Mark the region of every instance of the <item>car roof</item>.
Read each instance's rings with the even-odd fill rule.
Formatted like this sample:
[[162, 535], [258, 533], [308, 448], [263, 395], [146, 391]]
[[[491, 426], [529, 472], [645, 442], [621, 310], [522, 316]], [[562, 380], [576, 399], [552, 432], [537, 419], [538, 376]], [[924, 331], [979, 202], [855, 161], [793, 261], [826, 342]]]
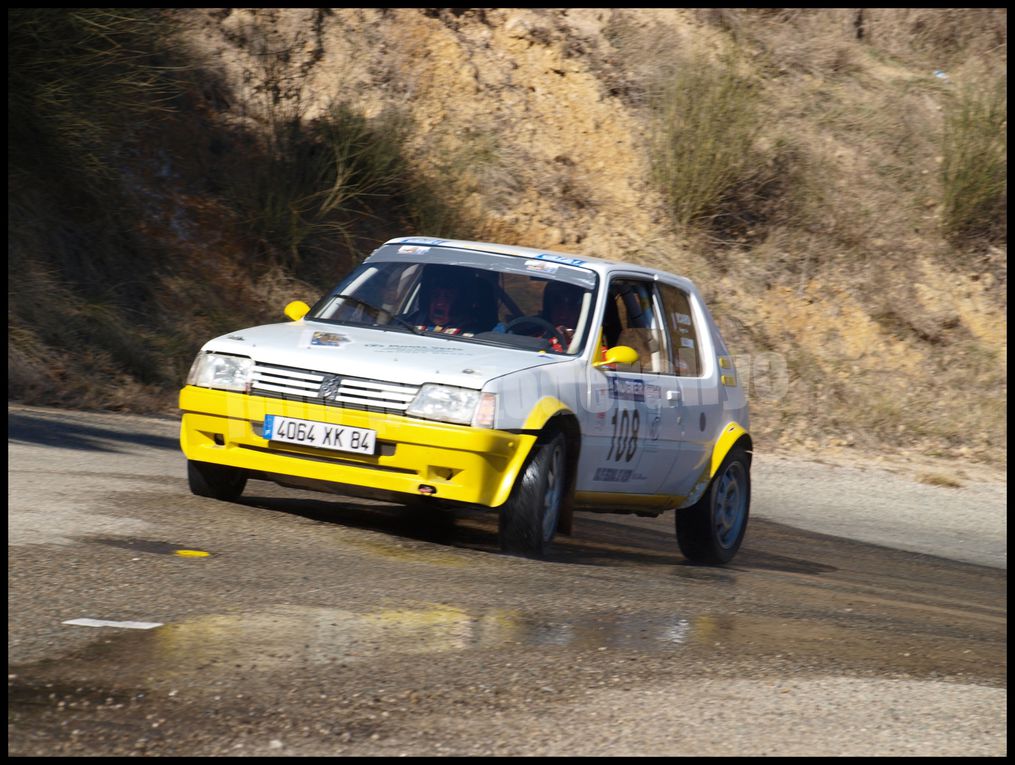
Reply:
[[664, 274], [694, 288], [690, 279], [663, 270], [640, 265], [571, 253], [540, 249], [516, 245], [418, 236], [407, 236], [390, 239], [385, 245], [402, 244], [452, 247], [458, 249], [517, 256], [532, 259], [548, 260], [591, 269], [603, 274], [617, 270], [630, 271], [650, 276]]

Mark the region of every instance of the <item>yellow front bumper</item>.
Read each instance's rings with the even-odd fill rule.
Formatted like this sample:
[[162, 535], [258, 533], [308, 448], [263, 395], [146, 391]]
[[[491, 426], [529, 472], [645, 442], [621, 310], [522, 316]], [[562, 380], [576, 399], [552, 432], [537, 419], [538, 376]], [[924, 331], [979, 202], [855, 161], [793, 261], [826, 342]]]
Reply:
[[[269, 477], [290, 477], [329, 482], [354, 494], [357, 487], [372, 494], [389, 493], [421, 496], [420, 485], [434, 486], [438, 498], [496, 507], [506, 501], [517, 475], [535, 440], [535, 436], [428, 421], [405, 417], [281, 400], [188, 386], [180, 392], [182, 450], [188, 459], [244, 468], [265, 473]], [[375, 430], [379, 453], [375, 457], [268, 441], [262, 437], [264, 417], [269, 414]]]

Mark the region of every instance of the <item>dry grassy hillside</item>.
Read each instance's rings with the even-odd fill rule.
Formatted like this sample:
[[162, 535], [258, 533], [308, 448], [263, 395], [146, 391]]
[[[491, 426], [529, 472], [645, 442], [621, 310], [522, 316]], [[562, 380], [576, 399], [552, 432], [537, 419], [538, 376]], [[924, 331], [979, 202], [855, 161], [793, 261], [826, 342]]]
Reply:
[[[1004, 463], [1006, 456], [1006, 175], [996, 176], [1006, 162], [1006, 14], [1003, 10], [379, 9], [287, 10], [178, 10], [159, 22], [156, 62], [168, 93], [129, 128], [113, 125], [99, 153], [107, 168], [93, 197], [67, 205], [67, 197], [94, 177], [42, 168], [9, 136], [10, 242], [9, 396], [28, 402], [135, 409], [168, 408], [196, 348], [213, 333], [277, 317], [288, 298], [312, 298], [387, 236], [417, 233], [515, 243], [645, 263], [689, 276], [703, 289], [750, 386], [757, 448], [904, 450]], [[94, 195], [102, 193], [130, 220], [96, 232]]]

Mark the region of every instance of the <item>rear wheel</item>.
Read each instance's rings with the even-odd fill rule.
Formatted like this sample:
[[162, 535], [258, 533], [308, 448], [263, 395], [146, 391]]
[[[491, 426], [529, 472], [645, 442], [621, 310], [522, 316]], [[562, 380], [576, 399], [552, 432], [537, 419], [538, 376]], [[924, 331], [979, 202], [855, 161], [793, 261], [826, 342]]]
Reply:
[[197, 461], [187, 460], [187, 470], [189, 486], [192, 493], [199, 496], [208, 497], [226, 501], [233, 501], [240, 497], [247, 481], [247, 473], [244, 469]]
[[676, 512], [676, 535], [681, 552], [693, 563], [706, 564], [728, 563], [734, 556], [742, 543], [748, 522], [750, 502], [750, 483], [749, 460], [746, 452], [740, 447], [734, 447], [723, 462], [702, 498], [693, 506]]
[[566, 443], [563, 434], [556, 433], [537, 442], [530, 457], [509, 498], [500, 509], [499, 526], [499, 536], [501, 548], [504, 552], [535, 558], [542, 557], [556, 533], [566, 485]]

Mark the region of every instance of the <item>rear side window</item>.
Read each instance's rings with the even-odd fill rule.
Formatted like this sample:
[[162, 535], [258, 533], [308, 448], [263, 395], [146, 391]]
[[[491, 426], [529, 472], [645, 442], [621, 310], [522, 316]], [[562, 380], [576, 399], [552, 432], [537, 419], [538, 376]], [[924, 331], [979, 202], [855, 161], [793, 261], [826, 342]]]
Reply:
[[701, 375], [701, 356], [698, 331], [694, 323], [689, 297], [682, 289], [666, 284], [658, 284], [662, 300], [666, 319], [665, 324], [669, 335], [674, 364], [674, 373], [680, 376], [696, 377]]

